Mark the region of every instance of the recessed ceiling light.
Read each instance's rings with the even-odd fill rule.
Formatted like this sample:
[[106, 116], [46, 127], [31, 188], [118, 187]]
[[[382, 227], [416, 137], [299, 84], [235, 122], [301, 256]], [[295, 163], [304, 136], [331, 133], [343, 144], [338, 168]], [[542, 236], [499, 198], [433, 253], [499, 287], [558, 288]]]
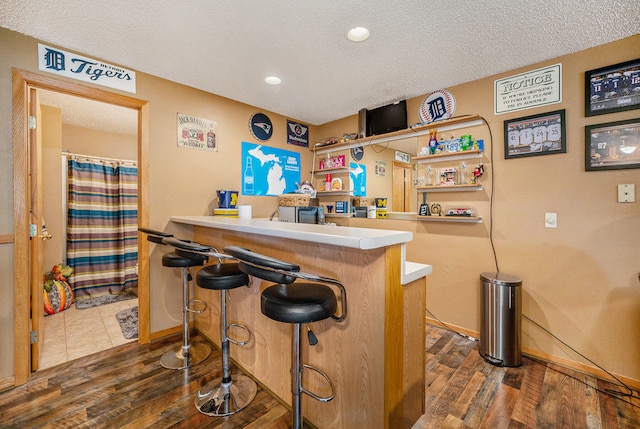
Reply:
[[265, 78], [265, 82], [271, 85], [278, 85], [281, 83], [281, 79], [275, 76], [269, 76]]
[[356, 42], [361, 42], [369, 38], [370, 33], [368, 29], [363, 27], [355, 27], [348, 31], [347, 36], [349, 40]]

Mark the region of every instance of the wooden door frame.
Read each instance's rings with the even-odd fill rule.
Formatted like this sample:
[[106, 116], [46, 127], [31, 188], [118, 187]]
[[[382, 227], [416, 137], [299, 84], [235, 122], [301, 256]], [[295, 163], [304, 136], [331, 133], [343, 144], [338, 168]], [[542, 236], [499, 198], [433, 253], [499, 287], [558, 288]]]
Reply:
[[[148, 201], [149, 189], [148, 165], [149, 161], [149, 102], [72, 82], [55, 79], [45, 75], [12, 68], [13, 136], [13, 153], [14, 243], [14, 382], [15, 386], [26, 383], [31, 373], [30, 344], [30, 291], [29, 276], [30, 268], [28, 199], [30, 194], [28, 187], [28, 162], [27, 158], [28, 130], [28, 92], [30, 88], [44, 89], [103, 102], [137, 110], [138, 114], [138, 226], [146, 226], [149, 221], [149, 205]], [[149, 253], [148, 242], [139, 233], [138, 240], [139, 276], [138, 280], [139, 320], [139, 343], [150, 343]]]
[[[403, 179], [404, 183], [402, 199], [403, 199], [403, 211], [409, 211], [412, 203], [411, 198], [412, 194], [411, 192], [412, 188], [411, 179], [411, 164], [405, 163], [403, 162], [393, 161], [392, 172], [392, 190], [395, 190], [394, 182], [395, 184], [395, 168], [398, 167], [403, 169]], [[392, 193], [392, 212], [394, 202], [397, 196]], [[409, 177], [406, 176], [408, 171]]]
[[[42, 127], [37, 126], [33, 129], [29, 129], [28, 146], [28, 168], [30, 175], [27, 179], [27, 185], [30, 191], [26, 199], [30, 222], [35, 223], [37, 235], [29, 241], [30, 247], [29, 259], [31, 275], [29, 279], [31, 296], [31, 309], [38, 307], [43, 307], [42, 279], [43, 267], [43, 241], [39, 239], [42, 235], [43, 215], [42, 211], [43, 205], [42, 158]], [[32, 312], [31, 311], [31, 330], [38, 333], [36, 340], [31, 342], [31, 370], [36, 372], [39, 368], [39, 362], [45, 339], [44, 324], [44, 311]], [[37, 101], [37, 89], [29, 86], [29, 101], [28, 106], [29, 116], [35, 117], [36, 121], [40, 121], [39, 108]]]

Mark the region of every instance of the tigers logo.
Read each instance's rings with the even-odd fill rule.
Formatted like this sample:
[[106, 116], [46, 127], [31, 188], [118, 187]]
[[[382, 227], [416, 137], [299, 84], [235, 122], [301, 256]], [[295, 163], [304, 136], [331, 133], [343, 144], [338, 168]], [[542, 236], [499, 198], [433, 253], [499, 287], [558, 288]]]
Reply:
[[452, 118], [455, 112], [455, 98], [452, 93], [447, 90], [438, 90], [429, 94], [422, 103], [419, 109], [419, 116], [423, 124], [426, 124], [440, 120], [444, 120]]

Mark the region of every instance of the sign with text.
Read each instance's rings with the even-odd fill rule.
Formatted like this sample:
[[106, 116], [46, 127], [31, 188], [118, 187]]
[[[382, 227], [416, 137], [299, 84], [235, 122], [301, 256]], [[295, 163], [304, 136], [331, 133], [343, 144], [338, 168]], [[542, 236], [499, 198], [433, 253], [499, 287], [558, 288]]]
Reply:
[[300, 153], [288, 151], [277, 148], [242, 141], [242, 148], [241, 152], [244, 168], [242, 173], [243, 195], [268, 196], [275, 196], [296, 191], [300, 182]]
[[366, 196], [366, 165], [354, 163], [350, 163], [350, 185], [349, 190], [353, 192], [353, 196]]
[[218, 151], [216, 137], [217, 122], [179, 113], [177, 115], [177, 145], [181, 147], [201, 149], [213, 151]]
[[562, 86], [561, 63], [520, 74], [497, 80], [494, 83], [494, 91], [495, 105], [494, 113], [497, 115], [505, 113], [558, 103], [562, 102]]
[[395, 161], [406, 163], [410, 163], [411, 158], [410, 154], [403, 152], [399, 151], [395, 151]]
[[309, 147], [309, 127], [300, 123], [289, 120], [287, 120], [287, 143], [304, 147]]
[[90, 83], [107, 87], [132, 93], [136, 93], [136, 79], [135, 72], [127, 69], [105, 63], [104, 62], [40, 44], [38, 44], [38, 58], [39, 70], [65, 77]]

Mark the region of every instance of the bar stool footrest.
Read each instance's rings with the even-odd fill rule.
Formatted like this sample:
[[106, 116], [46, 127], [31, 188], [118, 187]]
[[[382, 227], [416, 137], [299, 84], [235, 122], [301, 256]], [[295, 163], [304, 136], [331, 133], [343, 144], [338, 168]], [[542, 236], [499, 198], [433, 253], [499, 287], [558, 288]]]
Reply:
[[227, 335], [227, 337], [228, 341], [238, 346], [245, 346], [251, 339], [251, 332], [246, 326], [239, 324], [233, 323], [229, 323], [227, 328], [237, 328], [241, 329], [245, 331], [247, 335], [247, 339], [243, 341], [241, 341], [231, 338]]
[[335, 389], [333, 384], [330, 378], [320, 369], [313, 366], [307, 364], [303, 364], [303, 368], [311, 370], [317, 373], [323, 377], [327, 382], [331, 390], [331, 395], [327, 397], [322, 397], [312, 392], [307, 390], [302, 386], [300, 386], [301, 391], [311, 397], [321, 402], [328, 402], [335, 398]]
[[196, 299], [192, 299], [187, 302], [186, 309], [189, 312], [196, 314], [200, 314], [204, 312], [207, 308], [208, 307], [207, 303], [201, 300]]

